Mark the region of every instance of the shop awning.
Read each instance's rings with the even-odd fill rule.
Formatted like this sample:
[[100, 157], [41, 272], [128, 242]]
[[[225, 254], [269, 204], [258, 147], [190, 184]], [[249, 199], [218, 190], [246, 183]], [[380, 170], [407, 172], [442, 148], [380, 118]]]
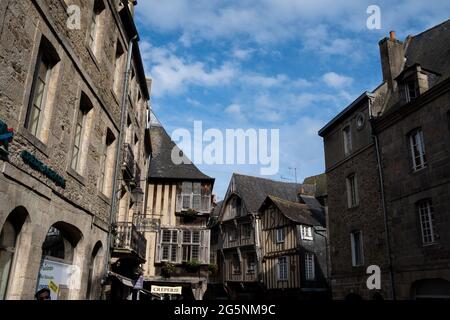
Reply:
[[109, 271], [108, 275], [109, 275], [116, 278], [117, 279], [124, 285], [130, 287], [134, 288], [133, 280], [129, 278], [123, 276], [119, 274]]

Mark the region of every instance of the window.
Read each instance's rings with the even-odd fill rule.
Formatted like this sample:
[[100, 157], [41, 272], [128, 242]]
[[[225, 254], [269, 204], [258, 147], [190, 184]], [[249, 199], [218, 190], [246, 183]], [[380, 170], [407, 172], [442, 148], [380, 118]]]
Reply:
[[421, 227], [422, 239], [423, 244], [430, 244], [435, 242], [436, 236], [434, 226], [434, 214], [432, 205], [431, 200], [424, 200], [417, 203], [417, 207], [419, 212], [420, 222]]
[[313, 240], [312, 229], [312, 227], [310, 226], [301, 225], [300, 227], [301, 231], [301, 239], [304, 240]]
[[80, 107], [77, 113], [77, 118], [75, 128], [75, 135], [72, 153], [71, 166], [72, 169], [80, 173], [81, 173], [82, 169], [82, 158], [86, 151], [86, 145], [86, 124], [87, 116], [92, 107], [88, 98], [83, 94], [82, 95], [80, 101]]
[[422, 169], [426, 166], [426, 159], [424, 143], [423, 133], [421, 129], [416, 129], [410, 133], [409, 137], [410, 149], [412, 160], [413, 170], [416, 171]]
[[234, 254], [232, 260], [232, 270], [233, 274], [240, 274], [241, 272], [239, 256], [236, 254]]
[[32, 135], [44, 142], [48, 136], [45, 129], [49, 126], [50, 120], [50, 103], [51, 105], [50, 92], [52, 87], [51, 83], [54, 68], [59, 61], [56, 51], [46, 38], [42, 38], [36, 63], [29, 103], [26, 116], [25, 126]]
[[405, 92], [406, 102], [409, 102], [419, 96], [419, 92], [417, 86], [417, 82], [414, 80], [410, 80], [405, 83], [404, 88]]
[[314, 280], [315, 278], [315, 267], [314, 254], [309, 252], [308, 252], [306, 253], [305, 254], [305, 276], [306, 280]]
[[200, 182], [183, 182], [181, 186], [181, 192], [180, 196], [179, 201], [181, 201], [181, 210], [193, 209], [199, 212], [206, 212], [209, 207], [210, 206], [206, 207], [203, 199], [205, 196], [208, 197], [207, 195], [203, 194], [202, 185]]
[[178, 234], [177, 230], [169, 230], [165, 229], [167, 230], [162, 230], [161, 245], [161, 261], [164, 261], [177, 262], [177, 256], [178, 238]]
[[95, 54], [97, 54], [97, 48], [100, 40], [101, 30], [101, 15], [104, 9], [104, 8], [103, 4], [101, 0], [95, 0], [94, 3], [93, 9], [90, 21], [88, 37], [88, 44], [90, 48], [93, 52]]
[[121, 72], [122, 68], [122, 62], [124, 54], [124, 51], [121, 44], [119, 40], [117, 40], [116, 43], [116, 52], [113, 66], [114, 68], [113, 86], [113, 90], [115, 94], [118, 94], [119, 90], [120, 81], [122, 80], [122, 76]]
[[351, 131], [350, 126], [346, 126], [343, 130], [343, 136], [344, 154], [345, 156], [349, 155], [352, 151], [352, 144]]
[[101, 158], [100, 174], [99, 179], [99, 190], [105, 195], [110, 196], [112, 191], [112, 180], [114, 165], [115, 153], [114, 155], [115, 137], [114, 135], [108, 128], [105, 139], [105, 144], [103, 148], [103, 154]]
[[199, 259], [200, 245], [200, 231], [196, 231], [184, 230], [182, 231], [183, 235], [182, 252], [183, 256], [182, 257], [182, 261], [191, 261], [195, 260], [198, 261]]
[[352, 208], [358, 206], [359, 202], [358, 192], [357, 187], [357, 181], [356, 174], [352, 174], [347, 177], [346, 182], [347, 188], [347, 192], [348, 208]]
[[241, 214], [241, 200], [239, 197], [235, 196], [230, 201], [229, 205], [230, 215], [233, 217], [239, 217]]
[[231, 227], [229, 230], [228, 234], [229, 238], [229, 241], [236, 241], [237, 239], [237, 229], [235, 227]]
[[247, 257], [247, 273], [250, 274], [254, 274], [255, 272], [256, 262], [255, 255], [253, 254], [248, 254]]
[[280, 228], [276, 229], [276, 242], [279, 243], [283, 243], [285, 239], [285, 235], [284, 228]]
[[157, 245], [156, 262], [166, 261], [174, 263], [180, 263], [195, 260], [202, 263], [207, 264], [209, 263], [210, 253], [209, 249], [210, 239], [210, 230], [197, 230], [175, 229], [163, 229], [160, 234], [159, 241]]
[[242, 225], [243, 233], [243, 237], [247, 239], [250, 238], [251, 238], [252, 232], [252, 225], [249, 223], [247, 223]]
[[278, 280], [288, 280], [288, 270], [287, 257], [281, 257], [279, 258], [278, 259], [278, 265], [277, 263], [278, 269]]
[[352, 262], [352, 266], [355, 266], [354, 267], [363, 265], [364, 261], [363, 252], [363, 245], [362, 232], [360, 231], [356, 231], [351, 233], [351, 242]]

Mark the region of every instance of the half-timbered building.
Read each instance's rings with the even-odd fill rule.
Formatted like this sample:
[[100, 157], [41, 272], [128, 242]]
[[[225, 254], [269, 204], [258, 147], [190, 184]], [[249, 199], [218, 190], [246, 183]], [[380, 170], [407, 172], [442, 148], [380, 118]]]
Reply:
[[299, 195], [299, 199], [302, 203], [289, 201], [269, 195], [265, 200], [259, 210], [258, 219], [260, 219], [261, 233], [261, 255], [262, 259], [261, 268], [262, 280], [267, 291], [266, 296], [280, 299], [289, 298], [302, 299], [316, 297], [320, 295], [325, 297], [327, 292], [326, 245], [325, 212], [315, 198], [310, 196]]
[[[265, 288], [260, 274], [262, 261], [260, 247], [259, 221], [256, 217], [261, 204], [268, 195], [274, 195], [280, 198], [296, 202], [298, 198], [297, 194], [303, 185], [291, 183], [287, 183], [256, 177], [242, 175], [234, 173], [232, 177], [219, 216], [220, 233], [219, 242], [219, 251], [221, 262], [222, 280], [225, 288], [232, 299], [255, 299], [264, 296]], [[307, 188], [312, 186], [303, 186]]]
[[[144, 267], [145, 282], [144, 287], [154, 293], [162, 287], [172, 287], [173, 294], [163, 296], [172, 299], [202, 299], [207, 287], [208, 268], [210, 257], [210, 230], [206, 227], [212, 209], [211, 198], [214, 179], [204, 174], [185, 157], [156, 118], [152, 112], [150, 123], [150, 136], [152, 152], [152, 159], [150, 163], [145, 203], [146, 207], [145, 217], [139, 223], [149, 245], [146, 255], [146, 263]], [[176, 164], [172, 158], [173, 153], [182, 156], [183, 160], [181, 164]]]

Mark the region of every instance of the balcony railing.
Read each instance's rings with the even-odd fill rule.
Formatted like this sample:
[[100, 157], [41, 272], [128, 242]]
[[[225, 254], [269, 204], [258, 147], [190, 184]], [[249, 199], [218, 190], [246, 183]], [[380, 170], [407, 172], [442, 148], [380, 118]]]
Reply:
[[136, 168], [134, 154], [131, 145], [125, 142], [124, 146], [123, 165], [124, 172], [131, 178], [134, 177], [135, 173], [135, 166]]
[[117, 225], [117, 234], [115, 238], [115, 248], [122, 249], [126, 249], [132, 251], [137, 254], [140, 258], [145, 259], [146, 245], [146, 239], [142, 233], [138, 232], [136, 227], [133, 223], [129, 222], [118, 222]]
[[225, 233], [222, 236], [222, 241], [223, 247], [224, 249], [236, 247], [245, 246], [255, 245], [254, 235], [253, 231], [249, 236], [236, 236], [234, 239], [230, 239], [229, 234]]

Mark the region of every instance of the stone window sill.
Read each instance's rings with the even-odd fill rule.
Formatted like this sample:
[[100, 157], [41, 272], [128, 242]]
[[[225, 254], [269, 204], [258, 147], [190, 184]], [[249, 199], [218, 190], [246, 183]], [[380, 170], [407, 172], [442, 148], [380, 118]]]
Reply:
[[85, 186], [85, 178], [82, 176], [77, 172], [71, 168], [70, 167], [67, 171], [67, 172], [70, 176], [76, 180], [83, 186]]
[[103, 200], [106, 204], [111, 205], [111, 199], [105, 195], [104, 196], [103, 192], [99, 191], [98, 192], [97, 194], [99, 198]]
[[47, 145], [46, 145], [31, 133], [28, 129], [24, 127], [20, 127], [19, 129], [19, 133], [30, 143], [42, 153], [47, 157], [48, 157], [48, 149]]
[[96, 56], [92, 50], [87, 44], [86, 47], [86, 48], [89, 54], [97, 69], [100, 70], [99, 64], [98, 60]]
[[120, 105], [120, 103], [116, 93], [113, 88], [112, 90], [111, 88], [111, 93], [113, 97], [117, 104], [118, 105]]

